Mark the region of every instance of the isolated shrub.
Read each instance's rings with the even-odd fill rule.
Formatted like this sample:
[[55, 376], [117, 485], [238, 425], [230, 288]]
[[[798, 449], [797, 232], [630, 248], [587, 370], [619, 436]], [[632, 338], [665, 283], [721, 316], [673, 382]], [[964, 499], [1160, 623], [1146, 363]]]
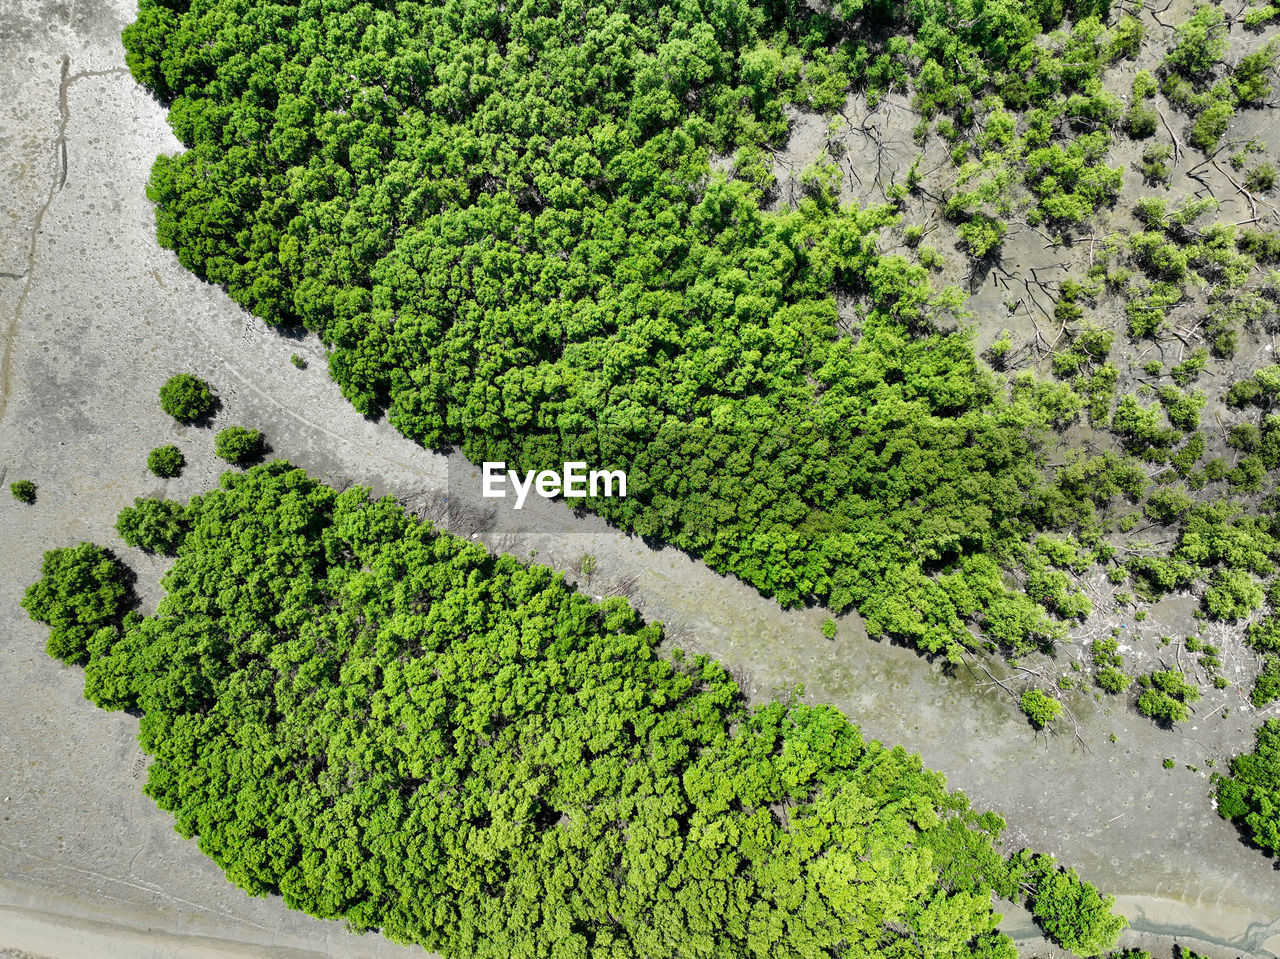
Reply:
[[1280, 699], [1280, 657], [1271, 654], [1265, 661], [1264, 666], [1256, 680], [1250, 698], [1253, 706], [1260, 709]]
[[1023, 693], [1020, 699], [1020, 707], [1035, 727], [1044, 728], [1059, 717], [1063, 711], [1063, 706], [1059, 701], [1038, 689], [1029, 689]]
[[1173, 149], [1171, 145], [1163, 143], [1155, 143], [1147, 146], [1144, 150], [1140, 161], [1138, 165], [1145, 181], [1149, 184], [1167, 182], [1171, 175], [1171, 167], [1169, 162], [1173, 155]]
[[1263, 104], [1271, 93], [1271, 77], [1280, 55], [1280, 41], [1273, 39], [1262, 48], [1242, 57], [1231, 72], [1230, 79], [1230, 89], [1238, 106], [1258, 106]]
[[237, 426], [232, 426], [220, 430], [216, 436], [215, 447], [216, 455], [233, 465], [242, 465], [251, 462], [260, 456], [264, 448], [264, 436], [259, 430]]
[[1197, 701], [1201, 698], [1198, 688], [1189, 682], [1181, 670], [1174, 668], [1156, 670], [1140, 679], [1144, 689], [1138, 700], [1137, 706], [1139, 713], [1165, 725], [1185, 720], [1189, 717], [1189, 704]]
[[31, 504], [35, 502], [37, 495], [37, 488], [36, 484], [29, 480], [17, 480], [10, 484], [10, 490], [13, 497], [20, 502], [27, 504]]
[[1194, 382], [1204, 370], [1208, 359], [1208, 350], [1202, 347], [1197, 347], [1188, 358], [1172, 368], [1170, 374], [1175, 383], [1184, 388]]
[[1204, 108], [1195, 119], [1190, 136], [1190, 141], [1206, 153], [1213, 152], [1228, 128], [1230, 121], [1234, 116], [1234, 108], [1229, 102], [1215, 101]]
[[160, 403], [163, 410], [180, 422], [189, 423], [205, 418], [214, 410], [215, 400], [212, 390], [206, 382], [191, 374], [183, 373], [171, 377], [161, 388], [159, 392]]
[[962, 244], [968, 253], [976, 259], [981, 259], [997, 249], [1003, 241], [1007, 229], [1003, 222], [982, 214], [978, 214], [968, 221], [959, 225], [957, 233]]
[[1216, 63], [1222, 60], [1228, 48], [1226, 15], [1222, 8], [1216, 5], [1202, 4], [1195, 11], [1192, 17], [1177, 28], [1177, 42], [1165, 57], [1166, 66], [1193, 80], [1202, 80], [1210, 75]]
[[1277, 176], [1275, 166], [1268, 162], [1260, 164], [1249, 172], [1245, 179], [1244, 187], [1253, 192], [1267, 192], [1274, 188]]
[[[127, 568], [102, 548], [88, 542], [72, 547], [55, 549], [45, 553], [40, 579], [26, 590], [21, 603], [32, 619], [51, 627], [46, 648], [50, 656], [68, 664], [87, 662], [97, 643], [104, 645], [115, 638], [115, 629], [134, 600]], [[106, 631], [105, 637], [96, 638], [100, 631]]]
[[1280, 15], [1280, 6], [1264, 4], [1248, 8], [1244, 14], [1244, 25], [1247, 30], [1261, 30], [1272, 20]]
[[1205, 607], [1214, 618], [1231, 620], [1238, 619], [1261, 607], [1265, 595], [1261, 584], [1243, 569], [1219, 567], [1213, 571], [1205, 598]]
[[1140, 49], [1145, 32], [1145, 26], [1139, 19], [1130, 14], [1124, 14], [1110, 32], [1107, 60], [1112, 63], [1117, 60], [1136, 56]]
[[127, 544], [150, 553], [173, 554], [186, 534], [185, 508], [174, 501], [154, 498], [136, 498], [133, 506], [122, 509], [117, 518], [116, 529]]
[[1129, 688], [1132, 683], [1131, 677], [1113, 666], [1109, 666], [1102, 669], [1096, 674], [1095, 679], [1098, 686], [1108, 693], [1117, 694]]
[[148, 454], [147, 463], [148, 469], [155, 475], [162, 478], [173, 478], [179, 476], [185, 465], [185, 458], [179, 448], [174, 445], [165, 445], [154, 449]]

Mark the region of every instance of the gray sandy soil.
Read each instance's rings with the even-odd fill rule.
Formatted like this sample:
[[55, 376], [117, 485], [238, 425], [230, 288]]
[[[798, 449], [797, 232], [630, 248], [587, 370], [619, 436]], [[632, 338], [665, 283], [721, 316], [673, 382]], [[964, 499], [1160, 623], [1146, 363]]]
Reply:
[[[146, 767], [131, 717], [100, 713], [81, 697], [81, 674], [44, 656], [45, 630], [30, 623], [17, 603], [46, 549], [88, 539], [113, 547], [137, 569], [145, 607], [153, 608], [164, 563], [123, 546], [112, 528], [116, 512], [140, 495], [185, 499], [213, 485], [221, 467], [212, 455], [212, 429], [181, 428], [159, 411], [154, 393], [169, 374], [188, 369], [211, 380], [223, 399], [215, 427], [235, 423], [262, 427], [276, 452], [333, 483], [364, 483], [429, 510], [431, 491], [450, 490], [480, 508], [478, 472], [464, 461], [432, 455], [355, 413], [328, 379], [318, 343], [282, 339], [188, 274], [156, 242], [144, 186], [155, 153], [177, 149], [158, 106], [124, 73], [119, 31], [134, 13], [128, 0], [97, 6], [0, 0], [0, 132], [6, 181], [0, 217], [0, 469], [5, 483], [27, 476], [41, 487], [33, 507], [0, 497], [0, 946], [60, 959], [87, 956], [392, 956], [424, 954], [289, 911], [278, 899], [252, 899], [233, 887], [140, 791]], [[1204, 759], [1238, 751], [1257, 722], [1234, 689], [1208, 697], [1193, 720], [1172, 732], [1158, 730], [1117, 701], [1098, 703], [1083, 693], [1067, 697], [1081, 734], [1037, 735], [980, 669], [950, 677], [909, 650], [868, 640], [855, 616], [843, 618], [835, 641], [821, 638], [822, 609], [789, 612], [674, 550], [653, 550], [592, 517], [575, 517], [564, 505], [536, 500], [520, 513], [502, 511], [478, 537], [495, 546], [572, 571], [585, 552], [598, 557], [598, 571], [581, 586], [596, 596], [619, 590], [668, 626], [669, 644], [718, 656], [757, 698], [803, 682], [806, 700], [835, 703], [873, 736], [914, 749], [983, 807], [998, 808], [1010, 821], [1009, 843], [1050, 851], [1119, 898], [1135, 929], [1125, 942], [1167, 949], [1172, 937], [1216, 957], [1280, 953], [1280, 876], [1212, 811]], [[159, 481], [144, 469], [147, 450], [169, 441], [181, 446], [190, 465], [179, 480]], [[1005, 927], [1039, 955], [1052, 953], [1017, 909]], [[1143, 629], [1185, 620], [1188, 605], [1175, 597], [1156, 609]], [[291, 352], [311, 360], [304, 372], [289, 365]], [[1062, 661], [1081, 654], [1079, 644], [1064, 648]], [[1175, 771], [1160, 768], [1165, 755], [1179, 761]]]

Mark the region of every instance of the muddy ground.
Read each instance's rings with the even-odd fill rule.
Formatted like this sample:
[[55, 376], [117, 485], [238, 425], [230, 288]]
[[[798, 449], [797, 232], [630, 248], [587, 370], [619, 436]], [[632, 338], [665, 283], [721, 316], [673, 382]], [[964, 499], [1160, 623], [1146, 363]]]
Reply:
[[[124, 547], [112, 529], [115, 513], [139, 495], [190, 497], [216, 481], [211, 429], [181, 428], [159, 411], [154, 392], [172, 372], [191, 370], [213, 382], [224, 403], [215, 425], [259, 425], [277, 452], [334, 483], [357, 482], [426, 506], [431, 491], [468, 489], [471, 466], [428, 453], [353, 412], [327, 377], [318, 343], [282, 339], [184, 271], [173, 256], [157, 247], [144, 186], [155, 153], [177, 150], [159, 107], [125, 74], [118, 31], [134, 16], [130, 0], [97, 4], [0, 2], [0, 138], [6, 182], [0, 213], [0, 466], [5, 482], [28, 476], [41, 487], [34, 507], [0, 497], [0, 945], [61, 959], [83, 956], [395, 956], [421, 953], [288, 911], [278, 899], [251, 899], [235, 888], [140, 792], [145, 766], [130, 717], [99, 712], [81, 697], [81, 674], [44, 656], [44, 633], [17, 606], [46, 549], [88, 539], [116, 548], [138, 571], [146, 603], [154, 604], [162, 562]], [[980, 806], [999, 809], [1010, 821], [1008, 840], [1055, 854], [1119, 898], [1134, 926], [1125, 943], [1167, 950], [1174, 938], [1215, 957], [1280, 954], [1280, 875], [1213, 812], [1206, 764], [1241, 750], [1257, 721], [1238, 688], [1208, 693], [1190, 723], [1161, 731], [1116, 700], [1078, 691], [1064, 697], [1080, 727], [1055, 736], [1037, 734], [980, 666], [951, 675], [908, 650], [868, 639], [855, 616], [844, 617], [834, 642], [821, 638], [822, 609], [789, 612], [674, 550], [654, 550], [597, 520], [539, 500], [520, 513], [503, 512], [479, 536], [491, 544], [573, 573], [584, 553], [596, 556], [599, 568], [583, 587], [597, 596], [619, 590], [668, 627], [670, 643], [721, 658], [757, 697], [803, 682], [808, 700], [835, 703], [873, 736], [914, 749]], [[1162, 632], [1184, 632], [1191, 603], [1176, 597], [1156, 606], [1144, 624], [1105, 609], [1090, 628], [1106, 628], [1110, 616], [1135, 635], [1134, 658]], [[147, 450], [170, 441], [182, 447], [190, 466], [179, 480], [159, 481], [144, 469]], [[1031, 954], [1051, 953], [1016, 909], [1005, 924]], [[1063, 672], [1083, 648], [1078, 641], [1042, 670]], [[1006, 269], [1016, 275], [1025, 263], [1011, 246]], [[292, 352], [311, 361], [306, 371], [289, 364]]]

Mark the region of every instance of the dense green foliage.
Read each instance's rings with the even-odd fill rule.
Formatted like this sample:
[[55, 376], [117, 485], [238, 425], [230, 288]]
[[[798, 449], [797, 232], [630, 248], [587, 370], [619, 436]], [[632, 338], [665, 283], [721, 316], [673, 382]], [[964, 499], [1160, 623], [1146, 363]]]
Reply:
[[252, 462], [260, 457], [264, 450], [265, 443], [263, 434], [258, 429], [236, 426], [232, 426], [219, 430], [215, 440], [215, 454], [232, 465], [244, 465]]
[[1265, 659], [1263, 667], [1258, 676], [1250, 696], [1251, 703], [1257, 708], [1261, 709], [1280, 699], [1280, 656], [1270, 655]]
[[147, 462], [148, 469], [155, 475], [161, 478], [173, 478], [179, 476], [185, 465], [185, 457], [177, 446], [170, 444], [153, 449], [148, 455]]
[[1094, 678], [1097, 685], [1108, 693], [1117, 694], [1129, 688], [1133, 681], [1131, 677], [1122, 671], [1123, 658], [1119, 651], [1119, 642], [1114, 638], [1094, 640], [1091, 646], [1091, 652], [1094, 663], [1098, 668]]
[[1041, 690], [1032, 688], [1027, 690], [1021, 695], [1019, 703], [1022, 710], [1027, 716], [1031, 723], [1038, 728], [1044, 728], [1058, 718], [1063, 713], [1063, 706], [1058, 700], [1048, 695]]
[[1023, 850], [1012, 858], [1011, 870], [1015, 879], [1036, 889], [1037, 893], [1032, 909], [1034, 917], [1051, 939], [1083, 957], [1096, 955], [1113, 947], [1127, 923], [1123, 917], [1112, 915], [1113, 897], [1100, 895], [1093, 886], [1080, 882], [1074, 870], [1061, 870], [1052, 857]]
[[[170, 123], [187, 152], [157, 160], [150, 186], [161, 244], [269, 323], [315, 330], [329, 349], [329, 371], [356, 408], [435, 448], [459, 444], [469, 458], [553, 470], [568, 459], [628, 470], [630, 497], [586, 504], [626, 529], [683, 548], [789, 606], [819, 600], [838, 612], [857, 607], [869, 627], [958, 661], [966, 647], [1047, 648], [1094, 608], [1076, 577], [1098, 561], [1142, 600], [1194, 587], [1210, 619], [1253, 622], [1249, 639], [1260, 651], [1280, 650], [1280, 605], [1265, 590], [1280, 558], [1280, 519], [1254, 507], [1280, 462], [1280, 380], [1270, 366], [1229, 389], [1225, 456], [1206, 419], [1220, 417], [1207, 364], [1235, 355], [1244, 337], [1271, 328], [1280, 298], [1280, 236], [1239, 222], [1206, 222], [1219, 203], [1211, 196], [1138, 199], [1137, 230], [1085, 228], [1119, 198], [1125, 175], [1111, 154], [1118, 136], [1146, 140], [1137, 169], [1149, 185], [1168, 184], [1175, 167], [1225, 176], [1250, 207], [1276, 180], [1259, 144], [1226, 137], [1235, 113], [1270, 96], [1280, 44], [1258, 40], [1237, 57], [1231, 32], [1264, 27], [1270, 16], [1201, 4], [1172, 24], [1093, 0], [842, 1], [827, 13], [795, 0], [744, 6], [724, 0], [679, 5], [421, 2], [330, 4], [321, 0], [144, 0], [124, 39], [132, 72], [170, 106]], [[901, 212], [927, 195], [980, 269], [996, 269], [1006, 236], [1024, 227], [1067, 255], [1074, 238], [1088, 239], [1088, 271], [1061, 281], [1049, 331], [1030, 350], [1059, 382], [1022, 371], [995, 378], [975, 361], [958, 290], [933, 288], [928, 273], [944, 261], [918, 222], [900, 232], [916, 260], [889, 254]], [[859, 209], [839, 204], [840, 171], [823, 157], [798, 176], [799, 194], [779, 203], [770, 151], [784, 140], [791, 107], [833, 114], [851, 88], [877, 98], [910, 89], [921, 150], [937, 135], [950, 158], [949, 182], [921, 182], [920, 162], [882, 189], [890, 204]], [[1177, 669], [1142, 676], [1138, 710], [1164, 724], [1186, 719], [1198, 692]], [[1042, 436], [1087, 423], [1119, 451], [1064, 450], [1048, 480], [1040, 474]], [[1095, 655], [1095, 684], [1118, 695], [1132, 683], [1114, 649]], [[243, 430], [218, 435], [218, 455], [242, 465], [257, 455]], [[1035, 725], [1050, 723], [1061, 704], [1037, 690], [1021, 703]], [[1006, 331], [987, 354], [1002, 372], [1024, 363]], [[1114, 539], [1140, 523], [1167, 526], [1162, 544]], [[1105, 329], [1086, 312], [1117, 309], [1123, 328]], [[1151, 71], [1117, 66], [1147, 46]], [[1138, 340], [1161, 354], [1126, 368]], [[1221, 482], [1238, 501], [1195, 495]], [[1133, 73], [1127, 107], [1111, 81]], [[1200, 663], [1223, 686], [1216, 650]], [[1255, 697], [1271, 695], [1265, 670]]]
[[1275, 574], [1280, 556], [1280, 512], [1265, 508], [1260, 515], [1249, 515], [1237, 501], [1217, 501], [1192, 507], [1174, 493], [1169, 493], [1156, 504], [1155, 513], [1175, 520], [1181, 513], [1175, 545], [1167, 556], [1138, 556], [1126, 564], [1142, 586], [1154, 594], [1185, 587], [1201, 577], [1209, 581], [1203, 600], [1205, 610], [1215, 618], [1233, 620], [1246, 616], [1263, 605], [1265, 596], [1262, 580]]
[[117, 531], [128, 545], [140, 548], [147, 552], [171, 554], [176, 550], [186, 532], [185, 508], [173, 501], [153, 498], [136, 498], [133, 507], [126, 507], [119, 513], [116, 524]]
[[206, 382], [191, 374], [183, 373], [175, 375], [165, 382], [159, 392], [160, 403], [163, 410], [181, 423], [190, 423], [203, 419], [213, 412], [216, 402], [213, 392]]
[[1280, 857], [1280, 719], [1268, 719], [1258, 731], [1254, 751], [1235, 757], [1231, 763], [1229, 776], [1219, 777], [1216, 784], [1218, 811], [1223, 817], [1234, 820], [1251, 840], [1270, 855]]
[[[281, 462], [223, 475], [219, 489], [191, 500], [186, 534], [154, 617], [131, 619], [120, 641], [92, 648], [85, 693], [102, 707], [141, 711], [140, 741], [152, 757], [146, 790], [234, 881], [252, 894], [279, 892], [291, 906], [462, 956], [650, 956], [887, 957], [964, 955], [1014, 959], [1012, 943], [994, 930], [991, 893], [1026, 901], [1051, 936], [1085, 956], [1112, 945], [1124, 921], [1110, 914], [1111, 902], [1047, 857], [1007, 862], [992, 848], [1004, 822], [992, 813], [979, 816], [914, 756], [868, 741], [835, 709], [775, 701], [750, 710], [724, 669], [708, 659], [657, 656], [659, 634], [619, 598], [595, 605], [545, 567], [529, 567], [416, 521], [390, 497], [373, 503], [360, 487], [340, 494]], [[49, 620], [45, 595], [76, 598], [84, 587], [66, 588], [65, 556], [102, 556], [92, 546], [52, 552], [27, 608]]]
[[1139, 681], [1143, 688], [1137, 703], [1138, 711], [1146, 716], [1166, 725], [1185, 720], [1190, 716], [1189, 705], [1199, 700], [1201, 695], [1197, 687], [1188, 681], [1181, 670], [1174, 668], [1153, 671], [1149, 674], [1140, 677]]
[[[833, 110], [853, 78], [874, 88], [890, 80], [898, 54], [833, 43], [843, 28], [797, 1], [751, 6], [717, 0], [682, 7], [537, 3], [510, 10], [488, 3], [322, 5], [146, 0], [124, 38], [133, 74], [171, 105], [170, 123], [188, 151], [156, 161], [151, 183], [160, 239], [192, 269], [274, 324], [305, 324], [331, 347], [330, 370], [352, 403], [431, 447], [458, 443], [473, 461], [503, 460], [524, 470], [575, 460], [628, 470], [630, 495], [588, 504], [625, 527], [686, 549], [790, 605], [819, 598], [839, 611], [856, 605], [871, 627], [956, 658], [975, 622], [991, 641], [1024, 649], [1061, 634], [1035, 603], [1005, 587], [1000, 567], [1018, 564], [1034, 520], [1043, 518], [1031, 434], [1043, 419], [1023, 405], [1008, 407], [997, 382], [976, 364], [967, 333], [940, 331], [960, 296], [931, 289], [924, 268], [876, 250], [876, 235], [895, 218], [891, 208], [841, 208], [820, 170], [796, 210], [761, 212], [769, 175], [761, 147], [785, 135], [787, 103]], [[1090, 164], [1102, 142], [1062, 129], [1060, 141], [1028, 141], [1016, 162], [1035, 169], [1050, 206], [1068, 178], [1089, 209], [1113, 193], [1118, 177]], [[994, 4], [960, 42], [981, 44], [983, 57], [1003, 58], [1067, 12], [1063, 5]], [[1069, 64], [1086, 53], [1095, 64], [1132, 48], [1132, 34], [1088, 28], [1052, 57], [1060, 76], [1051, 100], [1081, 85]], [[922, 66], [953, 63], [951, 11], [911, 21]], [[733, 154], [729, 176], [712, 172], [711, 153]], [[836, 311], [837, 290], [855, 302], [856, 323]], [[845, 5], [853, 22], [885, 11]]]
[[35, 483], [29, 480], [16, 480], [10, 484], [10, 489], [12, 497], [20, 502], [28, 505], [35, 502], [37, 494], [37, 487]]
[[43, 561], [41, 578], [26, 590], [21, 604], [35, 621], [50, 625], [50, 634], [47, 646], [49, 655], [66, 663], [85, 663], [92, 655], [103, 655], [117, 637], [118, 629], [134, 600], [127, 568], [104, 550], [92, 544], [82, 543], [75, 547], [55, 549], [46, 553]]

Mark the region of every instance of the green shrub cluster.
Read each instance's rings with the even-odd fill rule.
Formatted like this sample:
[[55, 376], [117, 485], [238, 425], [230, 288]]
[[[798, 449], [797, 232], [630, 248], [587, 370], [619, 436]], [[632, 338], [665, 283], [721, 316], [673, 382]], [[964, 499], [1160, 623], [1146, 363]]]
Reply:
[[1250, 698], [1252, 705], [1261, 709], [1280, 699], [1280, 656], [1271, 655], [1266, 658], [1262, 669], [1255, 682]]
[[1280, 718], [1266, 721], [1257, 733], [1254, 751], [1236, 757], [1230, 762], [1230, 775], [1218, 777], [1216, 781], [1216, 795], [1219, 814], [1236, 822], [1248, 838], [1271, 856], [1280, 856]]
[[[558, 468], [569, 459], [628, 471], [629, 496], [587, 503], [623, 528], [679, 546], [790, 606], [814, 600], [863, 613], [869, 628], [957, 658], [975, 623], [991, 642], [1027, 649], [1062, 633], [1035, 603], [1003, 586], [1002, 567], [1018, 564], [1030, 532], [1029, 501], [1037, 487], [1033, 411], [1003, 402], [998, 382], [977, 365], [968, 333], [940, 333], [962, 300], [957, 290], [931, 290], [925, 268], [876, 250], [877, 233], [897, 219], [891, 208], [844, 208], [825, 175], [814, 175], [798, 208], [763, 213], [763, 146], [785, 134], [787, 104], [833, 109], [853, 74], [875, 88], [878, 65], [829, 42], [841, 31], [797, 0], [765, 6], [711, 0], [697, 9], [639, 4], [617, 9], [537, 2], [517, 10], [455, 2], [341, 10], [310, 0], [295, 7], [213, 0], [187, 5], [146, 0], [124, 38], [133, 74], [171, 105], [169, 121], [186, 152], [157, 159], [150, 182], [159, 239], [190, 268], [275, 325], [305, 324], [330, 346], [330, 372], [361, 413], [384, 413], [399, 431], [432, 447], [459, 444], [472, 461], [504, 461], [519, 469]], [[1027, 164], [1101, 198], [1091, 134], [1034, 147]], [[937, 59], [954, 34], [912, 19], [920, 60]], [[844, 335], [833, 292], [843, 289], [860, 305], [857, 336]], [[1055, 58], [1063, 90], [1082, 87], [1068, 51]], [[735, 156], [729, 177], [711, 172], [710, 151]], [[1033, 28], [1022, 5], [1002, 4], [1002, 18]], [[1109, 57], [1096, 29], [1078, 42]]]
[[[1258, 515], [1247, 515], [1240, 503], [1222, 500], [1195, 506], [1185, 513], [1174, 546], [1167, 556], [1139, 556], [1128, 561], [1127, 566], [1146, 592], [1157, 594], [1188, 587], [1199, 578], [1209, 579], [1203, 605], [1209, 614], [1219, 619], [1239, 619], [1262, 606], [1265, 596], [1261, 580], [1274, 575], [1280, 554], [1280, 515], [1267, 508]], [[1187, 505], [1176, 491], [1154, 500], [1158, 516], [1164, 516], [1162, 509], [1180, 509]]]
[[187, 527], [184, 507], [170, 500], [151, 498], [136, 498], [133, 507], [125, 507], [118, 515], [116, 529], [126, 543], [150, 553], [174, 554], [185, 535]]
[[1095, 676], [1095, 683], [1107, 693], [1117, 694], [1126, 690], [1133, 682], [1132, 678], [1121, 670], [1123, 658], [1118, 649], [1118, 641], [1114, 638], [1094, 640], [1091, 645], [1091, 652], [1094, 663], [1098, 670]]
[[[1108, 898], [1044, 855], [1005, 860], [992, 848], [1004, 822], [991, 812], [980, 816], [912, 755], [866, 740], [837, 710], [785, 701], [748, 709], [725, 669], [708, 659], [657, 655], [660, 632], [618, 598], [596, 605], [546, 567], [529, 567], [416, 521], [389, 497], [372, 503], [361, 487], [340, 494], [281, 461], [222, 476], [220, 488], [190, 501], [189, 525], [156, 615], [127, 622], [124, 638], [93, 654], [86, 668], [86, 695], [100, 706], [141, 711], [140, 742], [152, 756], [145, 790], [242, 889], [281, 894], [289, 906], [453, 955], [473, 957], [808, 957], [928, 955], [1015, 959], [1015, 948], [995, 927], [992, 894], [1025, 902], [1054, 940], [1086, 957], [1111, 947], [1124, 925]], [[91, 585], [119, 580], [95, 546], [50, 553], [43, 579], [28, 591], [27, 609], [61, 629], [58, 609], [84, 592], [66, 558], [95, 562]], [[118, 622], [117, 592], [97, 618]]]
[[35, 483], [29, 480], [23, 479], [10, 483], [10, 492], [14, 499], [22, 503], [29, 505], [35, 503], [37, 496], [37, 487]]
[[208, 417], [215, 409], [216, 399], [208, 383], [190, 373], [174, 374], [159, 390], [160, 405], [164, 411], [182, 423], [191, 423]]
[[1143, 715], [1165, 725], [1185, 720], [1189, 717], [1189, 704], [1196, 702], [1201, 698], [1198, 688], [1188, 681], [1181, 670], [1174, 668], [1153, 671], [1138, 678], [1143, 688], [1137, 703], [1138, 710]]
[[147, 463], [148, 469], [156, 476], [162, 478], [173, 478], [179, 476], [185, 465], [185, 458], [177, 446], [170, 444], [155, 448], [148, 454]]
[[1272, 364], [1256, 371], [1251, 377], [1234, 382], [1227, 392], [1226, 401], [1229, 405], [1237, 407], [1255, 406], [1267, 411], [1280, 405], [1280, 364]]
[[238, 426], [230, 426], [218, 431], [215, 440], [215, 452], [218, 457], [233, 465], [246, 465], [260, 458], [265, 449], [265, 438], [260, 430]]
[[50, 627], [47, 649], [50, 656], [69, 664], [85, 663], [93, 656], [104, 655], [119, 636], [121, 625], [135, 601], [128, 569], [105, 550], [88, 542], [74, 547], [56, 549], [45, 553], [40, 580], [27, 589], [20, 603], [33, 619]]
[[[1165, 78], [1162, 89], [1170, 101], [1188, 112], [1193, 118], [1190, 141], [1206, 153], [1215, 152], [1237, 108], [1260, 105], [1271, 92], [1271, 74], [1280, 54], [1280, 43], [1273, 41], [1241, 58], [1231, 69], [1225, 69], [1223, 62], [1229, 48], [1229, 24], [1224, 9], [1218, 4], [1200, 4], [1187, 21], [1177, 27], [1177, 40], [1164, 59]], [[1255, 14], [1253, 26], [1261, 22]]]
[[1038, 728], [1045, 728], [1062, 715], [1063, 707], [1061, 703], [1041, 690], [1033, 688], [1025, 691], [1021, 696], [1019, 703], [1020, 707], [1031, 723]]

